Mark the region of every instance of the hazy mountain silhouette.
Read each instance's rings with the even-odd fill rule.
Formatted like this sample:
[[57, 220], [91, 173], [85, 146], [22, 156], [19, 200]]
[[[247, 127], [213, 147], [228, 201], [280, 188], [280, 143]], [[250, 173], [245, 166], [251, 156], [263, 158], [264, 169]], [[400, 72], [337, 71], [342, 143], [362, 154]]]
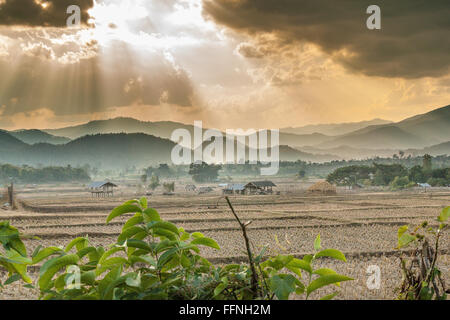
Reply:
[[[81, 125], [57, 129], [46, 129], [44, 131], [50, 134], [75, 139], [85, 135], [113, 133], [143, 133], [167, 139], [171, 139], [172, 133], [177, 129], [185, 129], [189, 131], [192, 137], [194, 137], [194, 126], [181, 123], [168, 121], [156, 122], [151, 122], [141, 121], [131, 118], [115, 118], [113, 119], [92, 121]], [[280, 132], [280, 144], [300, 146], [313, 145], [326, 141], [332, 138], [319, 133], [300, 135]], [[185, 147], [192, 147], [193, 143], [189, 146], [185, 144]], [[208, 128], [203, 128], [204, 132]]]
[[[141, 133], [125, 134], [126, 133], [88, 135], [71, 141], [65, 144], [57, 145], [46, 143], [39, 143], [30, 145], [23, 142], [6, 132], [0, 132], [0, 150], [8, 150], [0, 153], [0, 161], [17, 165], [54, 165], [63, 166], [70, 165], [74, 166], [87, 164], [105, 168], [114, 168], [134, 166], [147, 166], [162, 163], [171, 163], [171, 153], [176, 144], [169, 140]], [[279, 148], [281, 161], [294, 161], [298, 160], [320, 162], [338, 158], [332, 155], [315, 155], [300, 151], [284, 145]], [[247, 161], [249, 158], [249, 148], [245, 146]], [[192, 150], [184, 148], [184, 152], [190, 152], [193, 160]], [[203, 147], [204, 148], [212, 142], [204, 142]], [[224, 150], [226, 150], [226, 141], [224, 137]], [[204, 159], [208, 162], [212, 159]]]
[[341, 135], [373, 125], [379, 125], [392, 123], [392, 121], [385, 120], [381, 119], [375, 119], [368, 121], [355, 122], [347, 123], [325, 124], [308, 125], [300, 127], [289, 127], [281, 129], [280, 131], [285, 133], [289, 133], [301, 135], [317, 133], [330, 136], [334, 136]]
[[[159, 122], [145, 122], [130, 118], [116, 118], [116, 119], [93, 121], [82, 125], [58, 129], [46, 130], [24, 130], [9, 132], [0, 130], [0, 161], [16, 164], [76, 165], [91, 164], [108, 167], [117, 167], [135, 165], [147, 165], [170, 162], [172, 149], [176, 144], [169, 139], [173, 131], [180, 128], [187, 129], [193, 137], [194, 126], [169, 121]], [[280, 160], [291, 161], [299, 160], [319, 162], [342, 158], [363, 158], [377, 156], [391, 156], [401, 150], [415, 154], [429, 153], [434, 155], [441, 154], [448, 154], [448, 142], [450, 138], [450, 105], [430, 112], [412, 117], [396, 123], [372, 125], [338, 136], [330, 136], [320, 133], [299, 134], [287, 133], [280, 133]], [[65, 137], [75, 139], [64, 144]], [[342, 128], [357, 124], [342, 124]]]
[[406, 119], [396, 124], [396, 126], [408, 132], [427, 139], [431, 140], [435, 140], [439, 142], [446, 142], [450, 140], [450, 104], [448, 106], [433, 110], [433, 111]]
[[91, 121], [85, 124], [57, 129], [45, 129], [44, 131], [53, 135], [61, 136], [73, 139], [79, 138], [86, 135], [116, 133], [143, 133], [167, 139], [170, 139], [172, 132], [177, 129], [183, 128], [193, 132], [193, 126], [175, 122], [168, 121], [152, 122], [142, 121], [132, 118], [119, 117], [112, 119]]
[[304, 134], [298, 134], [286, 133], [280, 132], [280, 145], [299, 146], [310, 146], [320, 144], [333, 139], [333, 137], [325, 135], [320, 133]]
[[355, 148], [382, 149], [385, 148], [414, 148], [428, 146], [430, 141], [421, 137], [407, 132], [394, 125], [387, 126], [373, 126], [347, 134], [317, 145], [317, 147], [324, 148], [329, 148], [339, 146], [349, 146]]
[[298, 148], [299, 150], [313, 154], [318, 155], [328, 154], [334, 155], [341, 158], [346, 160], [355, 159], [364, 159], [376, 157], [392, 157], [393, 154], [398, 153], [399, 150], [395, 149], [377, 149], [357, 148], [341, 145], [340, 146], [329, 148], [322, 148], [307, 146]]
[[[301, 151], [286, 145], [279, 145], [279, 157], [280, 161], [295, 161], [299, 160], [306, 161], [319, 162], [323, 162], [330, 161], [335, 159], [339, 159], [341, 158], [331, 154], [322, 154], [318, 155]], [[251, 154], [259, 155], [259, 148], [249, 148], [247, 144], [243, 144], [235, 139], [223, 137], [222, 140], [223, 148], [224, 152], [223, 157], [220, 158], [222, 162], [226, 163], [227, 161], [226, 155], [227, 149], [227, 141], [231, 142], [234, 147], [234, 156], [233, 160], [236, 163], [242, 160], [238, 156], [238, 148], [244, 148], [245, 152], [245, 160], [249, 160], [251, 152], [255, 152]], [[202, 150], [205, 150], [210, 144], [212, 148], [213, 141], [207, 141], [202, 144]], [[207, 155], [203, 160], [207, 162], [213, 162], [215, 154], [211, 156]], [[270, 152], [268, 156], [270, 157]]]
[[425, 149], [413, 149], [405, 150], [405, 154], [410, 154], [414, 156], [420, 156], [425, 154], [429, 154], [433, 156], [444, 155], [450, 155], [450, 141], [448, 141], [443, 143], [424, 148]]
[[169, 162], [172, 149], [175, 145], [172, 141], [144, 134], [119, 134], [89, 135], [72, 141], [66, 144], [58, 145], [43, 143], [28, 145], [4, 132], [0, 133], [0, 149], [9, 151], [7, 152], [0, 152], [0, 162], [5, 162], [20, 165], [26, 164], [31, 165], [43, 164], [46, 165], [70, 165], [74, 166], [87, 164], [110, 168], [115, 167], [126, 167], [134, 165], [148, 165]]
[[63, 144], [67, 143], [71, 140], [65, 137], [55, 136], [41, 130], [33, 129], [29, 130], [25, 130], [11, 131], [9, 132], [11, 135], [28, 144], [42, 143], [57, 144]]
[[8, 153], [8, 151], [13, 150], [20, 150], [25, 147], [27, 146], [27, 144], [13, 136], [8, 132], [3, 130], [0, 130], [0, 155], [3, 153]]

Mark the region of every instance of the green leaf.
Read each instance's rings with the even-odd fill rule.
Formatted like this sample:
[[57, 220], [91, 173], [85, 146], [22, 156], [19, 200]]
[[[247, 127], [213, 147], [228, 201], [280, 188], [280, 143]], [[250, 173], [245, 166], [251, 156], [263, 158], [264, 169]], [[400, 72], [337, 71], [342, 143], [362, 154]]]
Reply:
[[337, 272], [331, 269], [327, 268], [322, 268], [320, 269], [315, 270], [314, 269], [313, 274], [317, 274], [321, 276], [333, 274], [337, 274]]
[[64, 252], [61, 248], [55, 247], [48, 247], [43, 249], [36, 254], [35, 255], [32, 260], [32, 264], [35, 264], [39, 262], [52, 255], [57, 254], [64, 253]]
[[148, 252], [151, 251], [151, 247], [145, 242], [141, 240], [135, 239], [128, 239], [127, 242], [127, 247], [137, 248], [140, 249], [148, 251]]
[[82, 249], [77, 252], [77, 254], [81, 260], [85, 255], [91, 254], [95, 255], [97, 259], [95, 260], [98, 260], [98, 257], [96, 248], [91, 246], [92, 247], [87, 247]]
[[23, 280], [27, 283], [32, 283], [31, 278], [27, 274], [27, 265], [32, 263], [31, 259], [23, 257], [23, 256], [13, 249], [11, 249], [6, 251], [6, 257], [2, 257], [0, 254], [0, 264], [5, 265], [6, 261], [6, 267], [10, 273], [16, 273], [20, 275]]
[[256, 264], [259, 264], [261, 261], [268, 247], [268, 245], [265, 245], [261, 251], [255, 259], [254, 259]]
[[160, 215], [159, 214], [155, 209], [151, 208], [148, 208], [143, 211], [144, 219], [144, 221], [147, 223], [153, 221], [161, 221]]
[[445, 208], [444, 208], [440, 214], [440, 216], [438, 218], [439, 222], [441, 222], [443, 223], [447, 221], [450, 215], [450, 206], [449, 206]]
[[126, 275], [126, 279], [125, 283], [129, 286], [131, 287], [135, 287], [139, 288], [141, 285], [141, 275], [133, 272]]
[[95, 271], [91, 271], [87, 272], [84, 272], [81, 274], [80, 281], [83, 283], [90, 285], [94, 285], [95, 283], [96, 276]]
[[417, 237], [408, 233], [407, 234], [408, 228], [408, 226], [407, 225], [400, 227], [398, 230], [398, 247], [396, 248], [401, 248], [416, 240], [417, 238]]
[[309, 265], [312, 261], [314, 257], [314, 256], [310, 254], [306, 254], [303, 258], [302, 260], [303, 260], [309, 263]]
[[336, 283], [345, 281], [354, 280], [351, 278], [343, 275], [337, 274], [331, 274], [327, 275], [321, 276], [320, 277], [314, 280], [308, 285], [307, 290], [307, 296], [308, 296], [314, 291], [325, 286]]
[[180, 249], [175, 247], [163, 253], [159, 258], [157, 264], [158, 268], [161, 269], [166, 264], [176, 255], [179, 250]]
[[176, 235], [179, 235], [179, 231], [177, 227], [172, 223], [165, 221], [152, 221], [147, 224], [148, 229], [149, 228], [158, 229], [164, 229], [169, 231]]
[[417, 237], [407, 233], [404, 233], [400, 238], [399, 236], [398, 243], [398, 248], [401, 248], [406, 246], [410, 243], [418, 239], [417, 238]]
[[405, 226], [401, 226], [398, 230], [398, 239], [400, 239], [400, 238], [408, 229], [409, 228], [408, 225], [403, 225]]
[[6, 280], [3, 284], [4, 285], [8, 285], [17, 281], [23, 278], [21, 276], [20, 274], [14, 274]]
[[145, 197], [141, 197], [141, 200], [140, 198], [139, 202], [142, 208], [146, 209], [147, 207], [147, 198]]
[[117, 265], [119, 266], [114, 267], [103, 279], [99, 281], [98, 288], [100, 295], [102, 299], [104, 298], [109, 285], [119, 278], [122, 272], [122, 265]]
[[120, 251], [124, 251], [124, 248], [122, 247], [114, 247], [105, 252], [103, 254], [97, 263], [101, 265], [108, 257]]
[[326, 249], [319, 252], [315, 255], [316, 259], [318, 257], [329, 257], [346, 262], [346, 260], [345, 256], [341, 251], [334, 249]]
[[175, 234], [172, 232], [166, 229], [160, 228], [155, 228], [153, 231], [153, 235], [156, 236], [161, 237], [165, 237], [170, 240], [174, 241], [177, 239]]
[[334, 292], [334, 293], [327, 295], [319, 299], [322, 300], [331, 300], [340, 293], [338, 292]]
[[221, 279], [221, 283], [215, 288], [214, 293], [214, 297], [218, 296], [219, 294], [223, 292], [223, 291], [228, 285], [228, 278], [226, 277], [222, 277]]
[[33, 258], [38, 254], [42, 247], [42, 245], [38, 245], [34, 250], [31, 256]]
[[124, 204], [120, 206], [119, 206], [112, 210], [108, 217], [107, 218], [106, 223], [108, 223], [113, 219], [117, 217], [127, 213], [131, 213], [142, 212], [141, 208], [135, 205], [131, 204]]
[[226, 288], [226, 284], [224, 283], [220, 283], [214, 290], [214, 297], [216, 297]]
[[220, 250], [220, 247], [215, 240], [210, 238], [204, 237], [200, 238], [197, 238], [191, 241], [191, 244], [207, 246], [215, 249]]
[[[320, 276], [324, 276], [328, 275], [337, 274], [337, 272], [331, 269], [327, 268], [322, 268], [320, 269], [314, 270], [313, 274], [316, 274]], [[340, 285], [340, 283], [338, 282], [334, 284], [339, 287]]]
[[126, 240], [141, 232], [147, 232], [141, 227], [136, 226], [132, 226], [122, 231], [117, 240], [118, 243], [121, 243]]
[[190, 235], [195, 239], [199, 238], [203, 238], [205, 236], [201, 233], [199, 232], [195, 232]]
[[134, 216], [127, 221], [124, 225], [122, 229], [122, 231], [123, 231], [130, 227], [134, 226], [143, 222], [144, 220], [141, 213], [136, 213], [135, 216]]
[[270, 289], [275, 293], [276, 297], [280, 300], [286, 300], [288, 299], [290, 294], [296, 290], [296, 280], [294, 276], [285, 274], [281, 274], [279, 275], [275, 275], [270, 278]]
[[111, 258], [106, 260], [100, 265], [103, 267], [107, 267], [112, 268], [110, 267], [115, 266], [121, 264], [123, 265], [128, 263], [127, 259], [126, 259], [122, 257], [113, 257]]
[[320, 234], [318, 234], [314, 242], [314, 249], [317, 251], [321, 249], [321, 241]]
[[9, 221], [0, 222], [0, 243], [7, 249], [11, 248], [18, 252], [21, 256], [26, 257], [27, 255], [26, 248], [21, 239], [20, 238], [20, 234], [17, 228], [10, 226]]
[[[46, 267], [44, 272], [40, 274], [39, 281], [38, 281], [40, 289], [43, 290], [49, 289], [48, 288], [52, 278], [60, 269], [69, 265], [75, 265], [79, 261], [79, 257], [75, 254], [70, 254], [72, 255], [67, 255], [50, 260], [51, 261]], [[42, 272], [42, 267], [40, 271]]]
[[190, 234], [186, 232], [182, 232], [182, 235], [180, 237], [180, 241], [184, 241], [188, 240], [191, 236]]
[[69, 252], [73, 247], [79, 245], [77, 244], [82, 244], [82, 245], [81, 249], [85, 247], [87, 243], [88, 240], [84, 237], [80, 237], [73, 239], [66, 247], [64, 251], [67, 252]]
[[288, 266], [291, 267], [301, 269], [306, 271], [311, 274], [313, 271], [311, 266], [309, 262], [307, 261], [294, 258], [293, 260], [288, 263]]

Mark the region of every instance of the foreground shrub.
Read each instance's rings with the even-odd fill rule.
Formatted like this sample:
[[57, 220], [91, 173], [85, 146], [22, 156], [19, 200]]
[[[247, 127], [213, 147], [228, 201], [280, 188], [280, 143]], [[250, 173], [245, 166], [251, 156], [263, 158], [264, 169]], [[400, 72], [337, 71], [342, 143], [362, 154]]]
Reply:
[[[314, 242], [315, 253], [298, 259], [290, 255], [281, 255], [264, 259], [264, 250], [255, 258], [248, 245], [249, 264], [233, 264], [215, 267], [200, 254], [200, 247], [204, 246], [220, 250], [216, 241], [198, 232], [189, 233], [170, 222], [162, 220], [156, 209], [148, 208], [146, 197], [139, 200], [130, 200], [112, 210], [107, 219], [107, 223], [116, 218], [125, 214], [134, 214], [124, 225], [117, 241], [106, 248], [92, 246], [87, 236], [74, 239], [63, 248], [57, 247], [37, 248], [29, 258], [18, 230], [5, 222], [0, 222], [0, 241], [5, 252], [0, 252], [0, 263], [9, 273], [9, 279], [0, 285], [7, 285], [20, 280], [26, 282], [28, 287], [33, 288], [32, 281], [27, 274], [27, 265], [40, 265], [36, 286], [39, 290], [41, 299], [95, 299], [117, 300], [156, 299], [288, 299], [291, 293], [302, 294], [307, 298], [317, 289], [352, 279], [329, 269], [313, 269], [314, 260], [325, 257], [345, 261], [345, 257], [340, 251], [332, 249], [321, 250], [320, 234]], [[322, 298], [331, 300], [339, 292], [335, 292]], [[247, 242], [245, 225], [241, 224], [239, 218], [235, 215], [243, 230]], [[307, 283], [303, 282], [303, 274], [307, 275]]]
[[450, 207], [446, 207], [442, 211], [438, 218], [439, 225], [437, 229], [429, 226], [428, 222], [424, 222], [409, 232], [408, 226], [402, 226], [398, 231], [398, 249], [414, 245], [414, 254], [408, 259], [401, 259], [401, 265], [403, 278], [401, 286], [398, 290], [398, 298], [408, 300], [446, 300], [448, 291], [442, 278], [442, 273], [437, 264], [439, 254], [439, 241], [443, 233], [448, 227], [447, 221], [450, 215]]

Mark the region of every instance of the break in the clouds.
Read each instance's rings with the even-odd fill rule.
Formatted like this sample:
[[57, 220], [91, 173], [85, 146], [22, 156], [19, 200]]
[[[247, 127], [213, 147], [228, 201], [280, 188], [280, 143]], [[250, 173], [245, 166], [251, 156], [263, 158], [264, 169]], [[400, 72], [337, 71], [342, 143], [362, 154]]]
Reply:
[[366, 26], [366, 20], [369, 15], [365, 13], [368, 6], [376, 3], [365, 0], [226, 0], [204, 0], [204, 9], [205, 15], [237, 32], [250, 35], [255, 41], [254, 46], [240, 46], [240, 52], [246, 57], [261, 58], [267, 50], [267, 46], [261, 50], [257, 45], [260, 35], [269, 34], [274, 35], [278, 41], [273, 41], [269, 53], [289, 48], [288, 43], [294, 46], [299, 42], [315, 44], [336, 61], [349, 70], [371, 76], [410, 78], [437, 77], [448, 74], [450, 65], [449, 53], [450, 49], [450, 4], [448, 0], [435, 0], [431, 1], [415, 0], [375, 1], [381, 8], [382, 30], [369, 30]]
[[81, 10], [81, 23], [88, 24], [89, 17], [88, 10], [92, 8], [94, 4], [94, 0], [0, 0], [0, 25], [13, 25], [47, 27], [49, 26], [62, 27], [66, 26], [67, 14], [66, 12], [68, 7], [72, 5], [77, 5]]
[[[174, 104], [185, 107], [192, 106], [193, 89], [188, 76], [182, 69], [178, 69], [164, 54], [157, 52], [141, 54], [132, 52], [122, 41], [116, 41], [105, 55], [106, 49], [93, 40], [87, 43], [66, 41], [59, 44], [54, 43], [39, 32], [35, 32], [32, 41], [26, 42], [9, 40], [8, 56], [0, 60], [0, 74], [9, 76], [0, 78], [0, 86], [2, 90], [0, 101], [3, 116], [9, 116], [19, 112], [28, 112], [41, 109], [51, 110], [55, 115], [85, 114], [105, 111], [114, 106]], [[27, 31], [29, 37], [32, 31]]]

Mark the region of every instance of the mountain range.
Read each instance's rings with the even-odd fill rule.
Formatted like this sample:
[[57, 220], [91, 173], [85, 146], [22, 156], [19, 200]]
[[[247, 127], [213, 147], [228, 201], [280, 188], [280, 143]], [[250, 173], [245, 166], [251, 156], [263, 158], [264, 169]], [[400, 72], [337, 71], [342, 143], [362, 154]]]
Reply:
[[[0, 161], [14, 164], [81, 165], [88, 163], [100, 163], [105, 166], [112, 167], [135, 165], [146, 165], [170, 162], [171, 151], [176, 144], [170, 140], [173, 131], [182, 128], [188, 130], [193, 137], [194, 126], [170, 121], [151, 122], [141, 121], [131, 118], [117, 118], [113, 119], [93, 121], [80, 125], [56, 129], [4, 131], [0, 129]], [[379, 119], [363, 122], [336, 124], [316, 125], [294, 128], [280, 129], [280, 160], [289, 161], [300, 160], [318, 162], [343, 159], [358, 159], [379, 156], [390, 156], [402, 149], [406, 155], [420, 155], [427, 153], [434, 155], [450, 154], [450, 105], [416, 116], [395, 123]], [[191, 147], [189, 143], [183, 147]]]
[[391, 121], [380, 119], [372, 119], [374, 120], [349, 123], [326, 124], [322, 124], [310, 125], [299, 127], [291, 127], [283, 128], [279, 131], [286, 133], [298, 134], [302, 135], [307, 134], [320, 133], [325, 135], [334, 136], [346, 134], [372, 125], [378, 125], [389, 124], [393, 122]]

